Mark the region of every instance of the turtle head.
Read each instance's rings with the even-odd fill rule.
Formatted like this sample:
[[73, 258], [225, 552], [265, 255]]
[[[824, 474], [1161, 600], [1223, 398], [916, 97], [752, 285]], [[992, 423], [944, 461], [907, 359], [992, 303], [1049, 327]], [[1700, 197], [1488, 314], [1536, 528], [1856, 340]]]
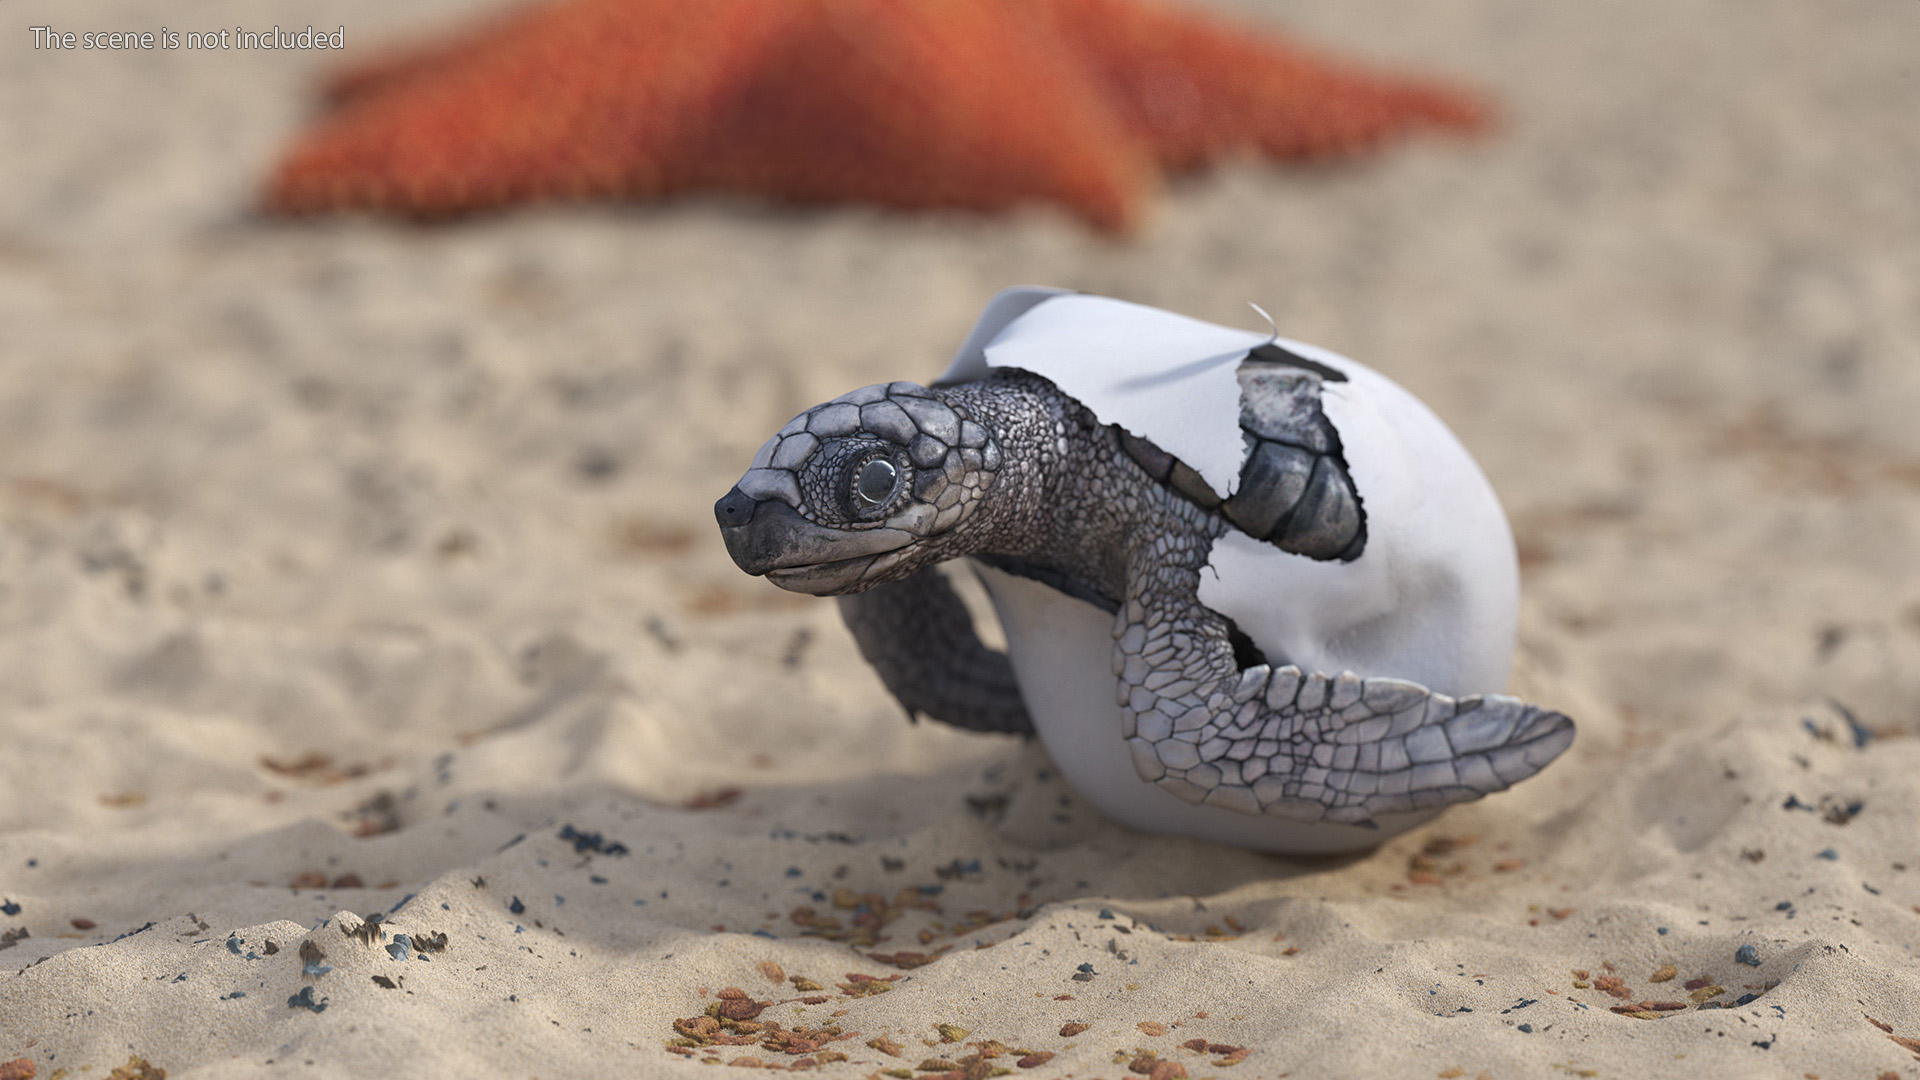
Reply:
[[714, 507], [729, 554], [742, 569], [789, 590], [819, 595], [850, 593], [904, 577], [932, 563], [966, 553], [965, 531], [998, 476], [1002, 452], [993, 437], [965, 408], [916, 383], [898, 382], [865, 387], [803, 412], [760, 448], [746, 474]]

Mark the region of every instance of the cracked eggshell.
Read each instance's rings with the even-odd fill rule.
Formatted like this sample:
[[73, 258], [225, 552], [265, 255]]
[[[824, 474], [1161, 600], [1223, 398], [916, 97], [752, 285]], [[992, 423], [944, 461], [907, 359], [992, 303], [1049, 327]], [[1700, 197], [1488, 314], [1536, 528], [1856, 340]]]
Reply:
[[1409, 679], [1451, 696], [1501, 692], [1506, 687], [1515, 638], [1519, 583], [1515, 549], [1509, 525], [1490, 483], [1458, 439], [1431, 410], [1398, 384], [1347, 357], [1305, 343], [1281, 340], [1282, 347], [1344, 373], [1348, 381], [1323, 383], [1321, 407], [1342, 438], [1344, 456], [1367, 513], [1368, 541], [1360, 557], [1349, 563], [1318, 561], [1283, 551], [1232, 529], [1216, 540], [1198, 592], [1201, 603], [1230, 618], [1268, 654], [1311, 670]]
[[[1198, 593], [1202, 603], [1234, 620], [1268, 655], [1313, 670], [1408, 678], [1453, 695], [1504, 690], [1512, 653], [1518, 592], [1517, 564], [1509, 526], [1487, 479], [1443, 422], [1406, 390], [1359, 362], [1302, 341], [1274, 339], [1285, 350], [1343, 373], [1347, 381], [1321, 383], [1321, 408], [1342, 439], [1343, 455], [1367, 513], [1368, 542], [1362, 556], [1349, 563], [1316, 560], [1282, 550], [1233, 528], [1216, 541]], [[949, 384], [983, 378], [995, 367], [1019, 368], [1046, 377], [1106, 422], [1150, 440], [1194, 468], [1217, 493], [1232, 493], [1248, 452], [1240, 430], [1239, 362], [1269, 337], [1119, 300], [1040, 287], [1016, 287], [994, 296], [939, 382]]]

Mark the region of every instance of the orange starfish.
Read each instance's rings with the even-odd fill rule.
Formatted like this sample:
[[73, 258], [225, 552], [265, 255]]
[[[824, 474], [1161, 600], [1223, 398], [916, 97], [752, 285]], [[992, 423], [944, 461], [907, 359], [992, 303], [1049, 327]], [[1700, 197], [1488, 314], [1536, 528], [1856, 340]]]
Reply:
[[560, 0], [341, 73], [328, 89], [335, 108], [296, 144], [267, 185], [266, 207], [289, 215], [355, 207], [437, 216], [535, 200], [657, 197], [700, 188], [802, 202], [857, 200], [895, 207], [957, 207], [992, 211], [1035, 200], [1062, 203], [1096, 226], [1122, 231], [1137, 222], [1163, 171], [1192, 169], [1236, 152], [1302, 159], [1352, 154], [1421, 126], [1470, 132], [1485, 124], [1486, 109], [1473, 95], [1435, 83], [1387, 76], [1154, 0]]

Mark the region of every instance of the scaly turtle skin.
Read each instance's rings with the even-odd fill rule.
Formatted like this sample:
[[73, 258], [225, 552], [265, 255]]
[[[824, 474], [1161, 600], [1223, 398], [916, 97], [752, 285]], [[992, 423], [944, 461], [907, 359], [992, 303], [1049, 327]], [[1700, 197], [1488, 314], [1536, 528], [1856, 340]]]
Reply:
[[[1573, 740], [1568, 718], [1498, 694], [1510, 662], [1516, 590], [1510, 534], [1484, 478], [1440, 422], [1397, 386], [1346, 358], [1096, 297], [1013, 289], [997, 298], [937, 389], [901, 381], [862, 388], [803, 413], [770, 440], [715, 510], [728, 550], [741, 568], [791, 590], [837, 597], [862, 651], [906, 709], [977, 730], [1039, 734], [1074, 785], [1110, 814], [1138, 827], [1284, 851], [1338, 850], [1369, 846], [1454, 804], [1503, 789], [1541, 769]], [[986, 648], [936, 564], [964, 557], [978, 565], [1008, 633], [1012, 657]]]

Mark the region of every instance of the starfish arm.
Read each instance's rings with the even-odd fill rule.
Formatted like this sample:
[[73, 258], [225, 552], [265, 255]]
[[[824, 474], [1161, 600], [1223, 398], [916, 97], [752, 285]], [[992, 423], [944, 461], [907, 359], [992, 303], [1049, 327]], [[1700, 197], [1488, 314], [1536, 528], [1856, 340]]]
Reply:
[[421, 215], [460, 213], [519, 201], [590, 197], [643, 198], [682, 189], [696, 180], [688, 145], [731, 85], [790, 21], [786, 6], [748, 1], [721, 4], [635, 3], [622, 0], [572, 0], [507, 17], [441, 45], [426, 44], [338, 75], [329, 91], [340, 106], [302, 137], [277, 167], [264, 196], [269, 210], [292, 214], [355, 207], [395, 210]]
[[922, 714], [968, 730], [1029, 735], [1034, 733], [1007, 655], [981, 643], [964, 604], [940, 571], [928, 568], [901, 581], [838, 597], [841, 614], [863, 655], [911, 717]]
[[1404, 680], [1302, 672], [1298, 667], [1262, 664], [1239, 669], [1225, 620], [1196, 602], [1195, 589], [1206, 541], [1173, 539], [1135, 556], [1128, 599], [1115, 619], [1113, 660], [1125, 734], [1139, 775], [1191, 803], [1310, 822], [1367, 823], [1377, 815], [1424, 810], [1480, 798], [1535, 774], [1572, 744], [1575, 725], [1565, 716], [1501, 694], [1454, 698]]

